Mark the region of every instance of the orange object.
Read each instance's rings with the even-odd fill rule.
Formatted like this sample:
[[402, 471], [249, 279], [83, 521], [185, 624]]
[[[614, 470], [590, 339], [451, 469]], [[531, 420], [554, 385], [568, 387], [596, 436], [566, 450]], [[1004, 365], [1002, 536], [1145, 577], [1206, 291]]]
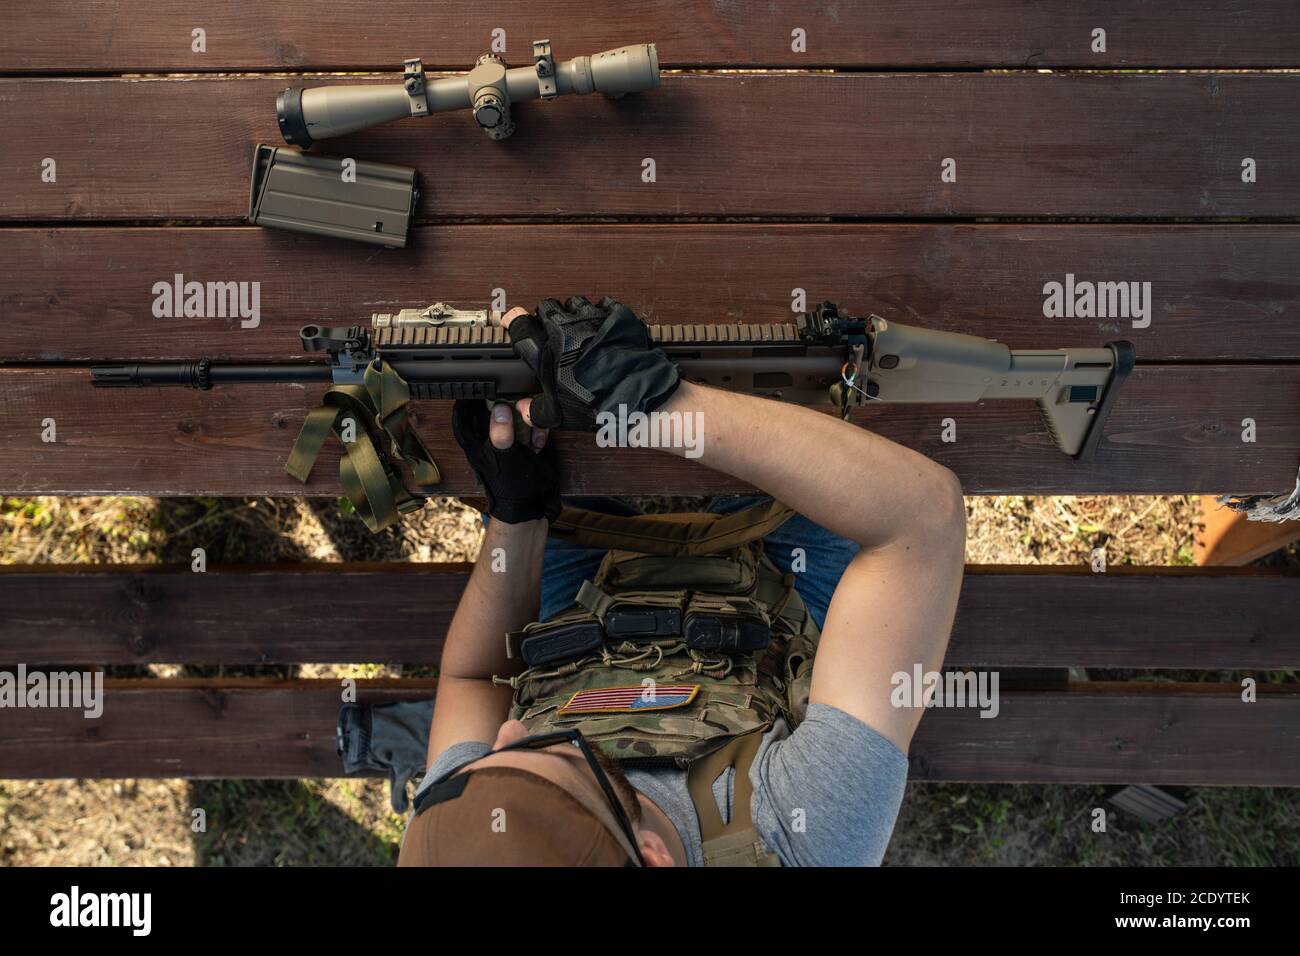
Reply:
[[1234, 566], [1243, 565], [1300, 539], [1300, 521], [1266, 522], [1246, 520], [1245, 515], [1218, 504], [1214, 496], [1202, 495], [1201, 500], [1201, 522], [1203, 526], [1196, 535], [1195, 560], [1199, 566]]

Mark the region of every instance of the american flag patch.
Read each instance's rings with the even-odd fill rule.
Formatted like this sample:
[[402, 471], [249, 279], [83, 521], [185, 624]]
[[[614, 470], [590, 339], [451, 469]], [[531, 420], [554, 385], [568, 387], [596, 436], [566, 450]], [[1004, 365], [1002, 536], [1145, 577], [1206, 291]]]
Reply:
[[634, 685], [583, 690], [575, 693], [558, 712], [557, 716], [577, 714], [622, 713], [671, 709], [684, 706], [692, 702], [697, 695], [700, 685], [660, 685], [656, 686]]

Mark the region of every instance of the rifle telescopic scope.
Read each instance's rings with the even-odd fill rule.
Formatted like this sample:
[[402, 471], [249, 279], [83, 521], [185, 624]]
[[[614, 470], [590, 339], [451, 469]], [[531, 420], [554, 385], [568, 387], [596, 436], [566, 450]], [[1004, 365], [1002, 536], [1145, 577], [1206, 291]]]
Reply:
[[478, 124], [492, 139], [504, 139], [514, 131], [510, 104], [533, 99], [549, 100], [566, 93], [583, 94], [598, 92], [612, 98], [659, 87], [660, 78], [657, 54], [654, 44], [632, 45], [556, 63], [551, 54], [549, 39], [533, 43], [533, 65], [511, 69], [496, 54], [485, 54], [468, 74], [427, 81], [420, 59], [406, 60], [401, 84], [286, 89], [277, 98], [277, 118], [286, 143], [306, 148], [321, 140], [340, 136], [403, 118], [462, 109], [471, 109]]

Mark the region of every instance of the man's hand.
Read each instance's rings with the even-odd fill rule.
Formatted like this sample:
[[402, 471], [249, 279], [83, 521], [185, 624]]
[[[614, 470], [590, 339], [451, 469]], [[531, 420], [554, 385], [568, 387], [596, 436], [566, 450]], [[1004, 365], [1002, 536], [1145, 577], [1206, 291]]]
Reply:
[[653, 343], [645, 325], [625, 306], [608, 297], [596, 304], [577, 295], [562, 303], [552, 298], [542, 301], [535, 316], [515, 308], [503, 319], [516, 354], [532, 369], [542, 387], [543, 395], [518, 403], [525, 420], [534, 426], [596, 432], [598, 412], [616, 413], [621, 405], [629, 412], [651, 412], [670, 398], [680, 382], [680, 371]]
[[547, 442], [547, 432], [540, 428], [531, 428], [530, 447], [516, 443], [512, 407], [505, 403], [495, 404], [490, 412], [484, 401], [458, 400], [453, 407], [453, 433], [485, 491], [489, 514], [500, 521], [513, 524], [544, 518], [548, 521], [554, 520], [561, 510], [557, 455]]

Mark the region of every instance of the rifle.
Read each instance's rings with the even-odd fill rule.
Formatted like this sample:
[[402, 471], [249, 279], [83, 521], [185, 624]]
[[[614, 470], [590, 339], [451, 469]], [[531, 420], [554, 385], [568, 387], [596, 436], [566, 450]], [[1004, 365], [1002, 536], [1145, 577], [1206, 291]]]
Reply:
[[[1089, 458], [1101, 438], [1102, 425], [1136, 359], [1132, 343], [1117, 340], [1101, 348], [1014, 350], [987, 338], [898, 324], [875, 315], [850, 316], [828, 301], [786, 323], [647, 325], [651, 338], [692, 382], [805, 405], [834, 404], [846, 420], [854, 408], [875, 403], [970, 403], [998, 399], [1033, 399], [1058, 449], [1080, 461]], [[304, 482], [329, 431], [339, 434], [349, 412], [390, 438], [390, 454], [411, 464], [421, 489], [439, 483], [438, 469], [404, 418], [407, 400], [513, 400], [541, 392], [529, 367], [514, 355], [499, 313], [487, 309], [460, 310], [438, 302], [428, 308], [373, 315], [370, 327], [302, 326], [299, 337], [306, 353], [325, 353], [325, 363], [228, 364], [207, 359], [184, 362], [116, 364], [91, 367], [95, 387], [185, 386], [198, 389], [246, 383], [331, 382], [324, 404], [309, 415], [285, 469]], [[429, 492], [410, 493], [386, 454], [372, 442], [347, 441], [341, 472], [345, 489], [372, 530], [396, 520], [396, 513], [416, 509]]]

